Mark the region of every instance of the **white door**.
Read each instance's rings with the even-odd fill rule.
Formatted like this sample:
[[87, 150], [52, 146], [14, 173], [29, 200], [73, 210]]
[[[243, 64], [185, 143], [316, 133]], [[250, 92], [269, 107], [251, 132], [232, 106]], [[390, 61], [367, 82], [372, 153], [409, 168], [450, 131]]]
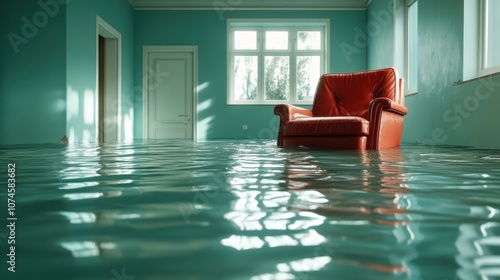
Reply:
[[150, 50], [145, 52], [147, 59], [146, 72], [147, 94], [146, 126], [146, 138], [151, 139], [193, 139], [193, 118], [194, 72], [194, 52], [178, 50], [173, 51], [167, 50]]

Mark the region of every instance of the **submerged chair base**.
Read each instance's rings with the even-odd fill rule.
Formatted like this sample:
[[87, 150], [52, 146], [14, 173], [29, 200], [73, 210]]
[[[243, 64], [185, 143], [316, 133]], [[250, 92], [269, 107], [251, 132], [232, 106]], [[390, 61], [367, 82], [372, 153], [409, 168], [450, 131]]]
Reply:
[[353, 150], [365, 150], [367, 145], [367, 137], [365, 136], [357, 137], [359, 136], [337, 136], [333, 137], [327, 136], [310, 137], [298, 136], [293, 137], [284, 137], [282, 147], [286, 148], [303, 146], [310, 147], [323, 148], [330, 149]]

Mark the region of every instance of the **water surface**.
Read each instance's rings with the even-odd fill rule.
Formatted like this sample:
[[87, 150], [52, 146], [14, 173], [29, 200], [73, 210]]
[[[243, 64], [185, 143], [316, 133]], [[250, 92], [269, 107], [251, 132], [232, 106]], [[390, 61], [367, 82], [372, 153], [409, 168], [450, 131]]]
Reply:
[[[1, 279], [103, 279], [107, 280], [212, 279], [500, 279], [500, 151], [449, 147], [409, 146], [379, 151], [327, 151], [304, 148], [278, 149], [274, 141], [230, 140], [202, 142], [174, 141], [95, 145], [28, 145], [0, 147], [1, 180], [7, 182], [7, 163], [16, 163], [16, 273], [7, 272], [8, 230], [4, 225], [0, 231]], [[7, 225], [7, 184], [0, 192], [3, 224]]]

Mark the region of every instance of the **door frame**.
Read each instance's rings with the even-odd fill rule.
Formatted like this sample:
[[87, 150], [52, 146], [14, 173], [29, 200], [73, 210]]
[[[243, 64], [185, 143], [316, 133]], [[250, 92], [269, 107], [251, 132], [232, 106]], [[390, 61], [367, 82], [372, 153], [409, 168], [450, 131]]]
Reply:
[[[100, 17], [96, 15], [96, 87], [95, 102], [96, 138], [98, 141], [99, 133], [99, 69], [99, 36], [105, 37], [106, 45], [105, 52], [106, 52], [104, 64], [106, 69], [104, 75], [106, 79], [105, 93], [112, 94], [111, 97], [116, 96], [116, 100], [113, 99], [110, 106], [117, 105], [116, 116], [112, 116], [112, 121], [117, 123], [117, 131], [116, 140], [121, 142], [122, 125], [121, 125], [122, 77], [122, 63], [121, 59], [122, 53], [122, 38], [121, 33], [114, 28]], [[115, 57], [108, 55], [116, 53]], [[104, 109], [106, 112], [106, 107]]]
[[197, 141], [197, 106], [198, 84], [198, 46], [188, 45], [173, 46], [165, 45], [144, 45], [143, 48], [143, 139], [149, 139], [149, 131], [148, 126], [149, 122], [148, 118], [149, 108], [148, 96], [149, 92], [148, 80], [149, 76], [149, 57], [151, 53], [156, 53], [160, 52], [167, 53], [179, 53], [179, 52], [192, 54], [193, 58], [192, 67], [193, 71], [192, 75], [193, 79], [192, 105], [192, 114], [191, 118], [192, 122], [192, 130], [193, 140]]

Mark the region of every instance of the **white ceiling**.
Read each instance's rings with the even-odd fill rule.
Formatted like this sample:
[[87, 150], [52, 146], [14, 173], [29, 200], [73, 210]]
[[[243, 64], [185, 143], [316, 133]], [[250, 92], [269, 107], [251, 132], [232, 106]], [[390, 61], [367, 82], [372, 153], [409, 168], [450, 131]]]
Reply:
[[241, 10], [256, 9], [342, 9], [365, 8], [371, 0], [129, 0], [136, 9], [220, 9]]

